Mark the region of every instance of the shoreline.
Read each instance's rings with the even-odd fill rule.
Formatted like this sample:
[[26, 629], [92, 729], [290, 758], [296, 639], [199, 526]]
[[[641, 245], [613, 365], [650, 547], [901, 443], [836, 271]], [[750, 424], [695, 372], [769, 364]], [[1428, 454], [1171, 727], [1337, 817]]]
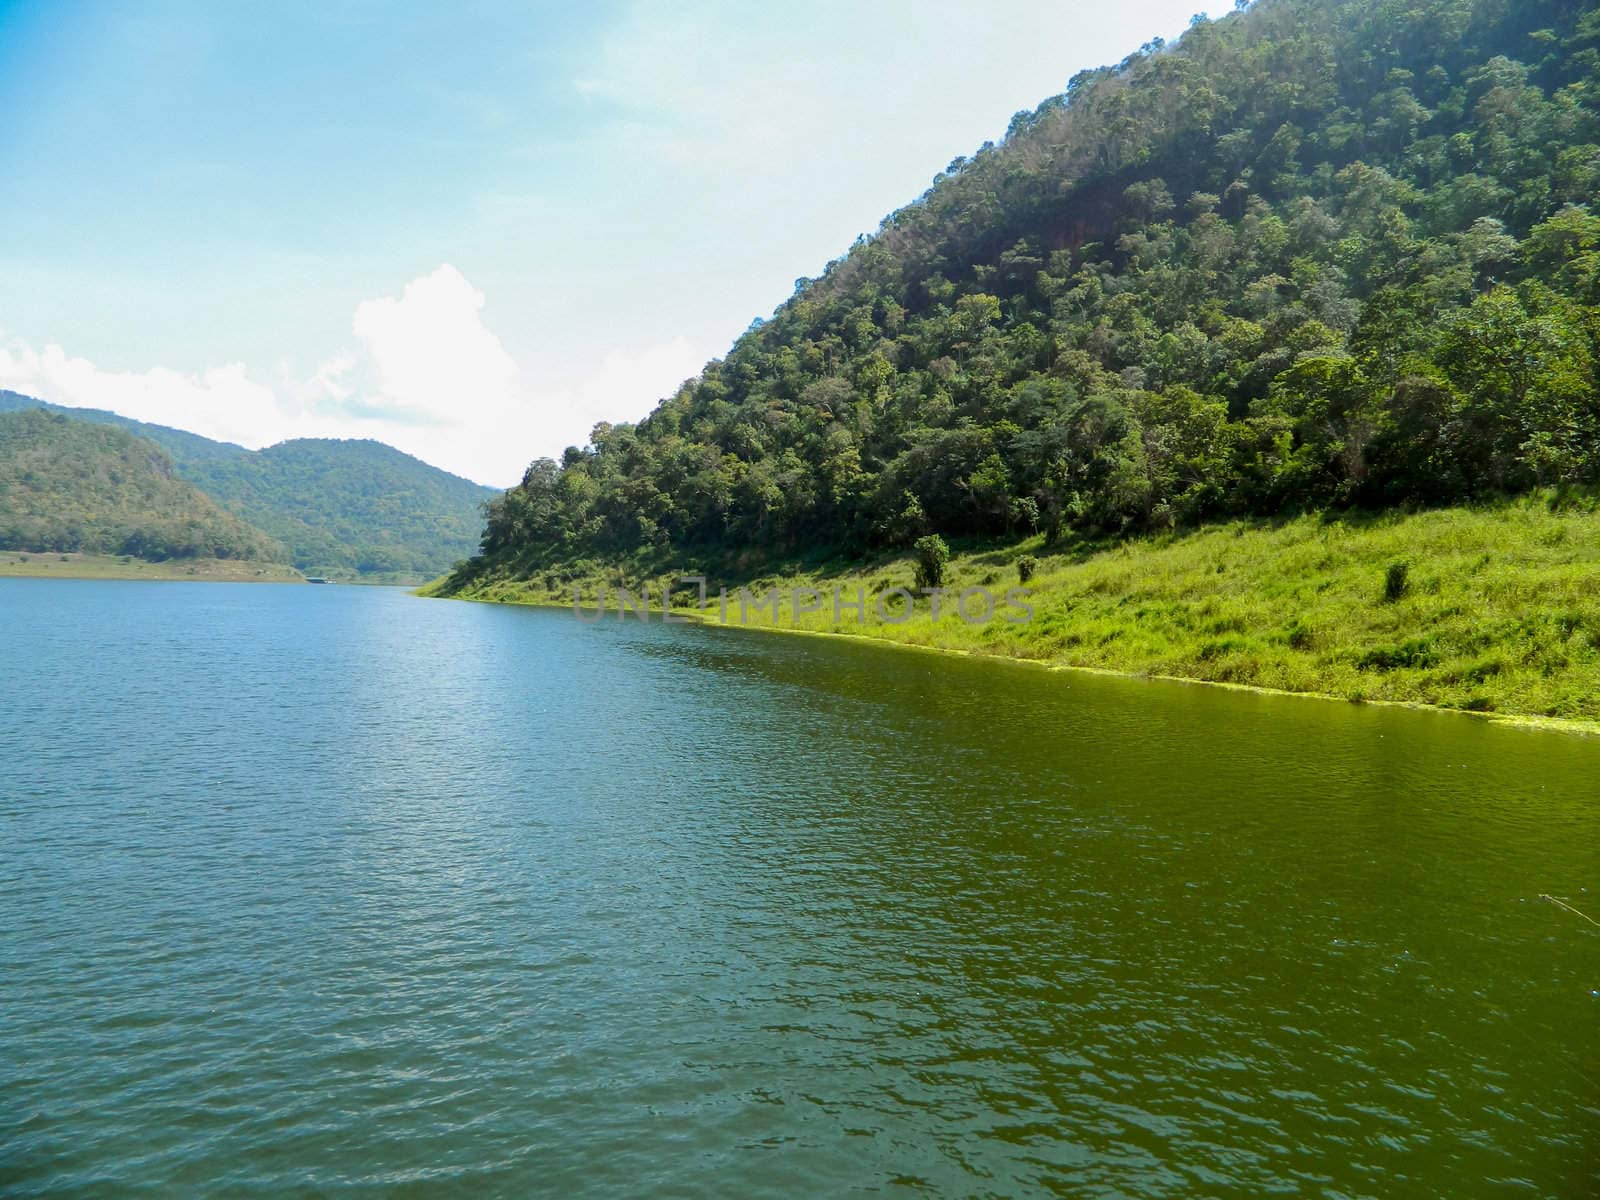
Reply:
[[[1189, 676], [1120, 670], [948, 646], [940, 646], [837, 630], [809, 629], [778, 624], [737, 624], [714, 620], [711, 612], [690, 609], [674, 610], [683, 622], [701, 626], [854, 641], [905, 650], [1016, 664], [1050, 672], [1077, 673], [1136, 681], [1148, 681], [1206, 687], [1270, 697], [1337, 703], [1362, 707], [1381, 707], [1453, 715], [1502, 726], [1587, 737], [1600, 737], [1600, 721], [1504, 712], [1482, 712], [1413, 700], [1375, 699], [1353, 700], [1326, 692], [1290, 690]], [[572, 612], [574, 605], [541, 599], [515, 599], [429, 594], [426, 585], [411, 592], [420, 598], [450, 600], [513, 607], [523, 607]]]
[[186, 559], [157, 562], [135, 559], [124, 561], [123, 556], [0, 551], [0, 578], [39, 579], [67, 579], [101, 581], [206, 582], [305, 584], [304, 576], [285, 564], [240, 560]]

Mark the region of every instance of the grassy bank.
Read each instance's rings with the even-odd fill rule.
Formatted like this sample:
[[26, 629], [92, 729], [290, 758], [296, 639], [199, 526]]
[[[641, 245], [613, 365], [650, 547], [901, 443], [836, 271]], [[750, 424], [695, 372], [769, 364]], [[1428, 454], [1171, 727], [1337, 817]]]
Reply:
[[[870, 596], [913, 585], [914, 565], [909, 557], [718, 570], [710, 563], [685, 564], [713, 580], [709, 620], [718, 620], [716, 586], [789, 591], [776, 623], [765, 611], [750, 622], [1139, 675], [1164, 676], [1365, 700], [1416, 703], [1480, 712], [1600, 722], [1600, 515], [1591, 499], [1570, 506], [1541, 494], [1495, 506], [1379, 516], [1304, 517], [1275, 523], [1240, 522], [1113, 545], [1045, 548], [1038, 538], [1001, 546], [959, 547], [947, 570], [946, 587], [985, 587], [1000, 600], [1006, 588], [1019, 586], [1018, 562], [1027, 555], [1037, 560], [1028, 622], [965, 623], [947, 604], [936, 622], [923, 598], [903, 623], [883, 621], [870, 602], [864, 622], [847, 609], [836, 623], [831, 598], [835, 586], [852, 600], [859, 586]], [[532, 572], [531, 578], [485, 577], [454, 591], [442, 580], [423, 591], [498, 602], [571, 605], [574, 583], [592, 606], [598, 585], [633, 587], [680, 573], [674, 563], [641, 561]], [[794, 587], [824, 591], [823, 611], [794, 614]], [[736, 591], [728, 621], [740, 621]], [[685, 588], [674, 603], [693, 601]]]
[[303, 577], [290, 567], [280, 564], [233, 560], [203, 559], [179, 559], [151, 562], [125, 556], [112, 556], [4, 551], [0, 553], [0, 577], [34, 577], [90, 579], [195, 580], [218, 582], [264, 582], [303, 583]]

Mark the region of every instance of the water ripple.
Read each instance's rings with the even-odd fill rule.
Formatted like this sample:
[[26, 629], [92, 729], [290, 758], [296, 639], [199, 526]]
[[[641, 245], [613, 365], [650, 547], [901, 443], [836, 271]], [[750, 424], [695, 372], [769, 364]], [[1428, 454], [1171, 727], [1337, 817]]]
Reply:
[[0, 1194], [11, 1195], [832, 1195], [910, 1187], [937, 1195], [1204, 1196], [1588, 1195], [1600, 1191], [1600, 935], [1536, 898], [1547, 891], [1600, 910], [1600, 744], [1419, 714], [1280, 701], [711, 629], [579, 625], [557, 614], [424, 602], [385, 590], [70, 583], [0, 580], [6, 678], [0, 719]]

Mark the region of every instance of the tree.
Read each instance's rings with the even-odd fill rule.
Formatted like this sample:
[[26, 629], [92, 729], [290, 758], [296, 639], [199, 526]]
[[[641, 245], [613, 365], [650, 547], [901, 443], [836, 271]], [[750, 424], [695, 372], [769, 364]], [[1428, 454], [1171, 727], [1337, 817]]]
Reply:
[[1593, 365], [1588, 340], [1569, 305], [1558, 302], [1547, 292], [1535, 290], [1533, 312], [1513, 288], [1498, 286], [1448, 321], [1438, 359], [1462, 401], [1461, 416], [1466, 429], [1462, 447], [1488, 490], [1499, 491], [1573, 478], [1582, 463], [1584, 438], [1593, 428]]
[[915, 585], [919, 590], [937, 588], [944, 586], [945, 574], [950, 555], [949, 547], [939, 535], [933, 534], [918, 539], [914, 547], [916, 556], [915, 571]]

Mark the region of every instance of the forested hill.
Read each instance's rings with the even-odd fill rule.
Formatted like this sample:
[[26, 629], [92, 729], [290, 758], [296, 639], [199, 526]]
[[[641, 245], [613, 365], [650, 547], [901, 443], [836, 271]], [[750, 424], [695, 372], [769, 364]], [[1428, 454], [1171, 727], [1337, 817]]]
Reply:
[[1600, 66], [1600, 17], [1594, 5], [1527, 0], [1265, 0], [1218, 21], [1197, 20], [1176, 45], [1149, 44], [1116, 66], [1075, 76], [1065, 92], [1014, 118], [1004, 141], [953, 163], [928, 192], [863, 239], [636, 426], [598, 426], [590, 446], [532, 464], [522, 484], [492, 505], [481, 556], [459, 577], [525, 574], [544, 564], [639, 552], [758, 551], [765, 556], [903, 545], [920, 534], [1130, 533], [1222, 517], [1346, 506], [1445, 504], [1542, 485], [1595, 483], [1600, 467], [1594, 363], [1600, 326]]
[[296, 566], [325, 575], [343, 572], [423, 578], [439, 573], [471, 553], [482, 525], [481, 505], [496, 494], [494, 490], [444, 472], [384, 444], [370, 440], [299, 439], [287, 441], [237, 459], [189, 462], [185, 472], [211, 496], [292, 547]]
[[283, 546], [221, 509], [195, 487], [176, 477], [171, 459], [160, 446], [122, 430], [41, 411], [0, 413], [0, 550], [126, 555], [154, 561], [189, 557], [283, 562], [287, 555]]
[[118, 426], [159, 444], [171, 457], [177, 474], [209, 495], [223, 507], [286, 544], [296, 567], [310, 574], [418, 579], [436, 575], [473, 551], [482, 525], [480, 506], [496, 491], [444, 472], [388, 446], [369, 440], [296, 439], [258, 452], [172, 428], [136, 421], [107, 411], [56, 406], [12, 392], [0, 391], [0, 412], [43, 408], [79, 420]]

